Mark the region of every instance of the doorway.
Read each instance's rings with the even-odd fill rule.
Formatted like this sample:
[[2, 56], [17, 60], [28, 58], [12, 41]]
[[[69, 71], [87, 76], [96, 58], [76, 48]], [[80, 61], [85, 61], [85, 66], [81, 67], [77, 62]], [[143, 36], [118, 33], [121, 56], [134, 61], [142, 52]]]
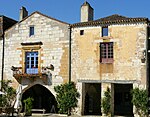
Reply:
[[85, 93], [86, 91], [85, 95], [84, 110], [84, 115], [101, 115], [101, 84], [99, 83], [86, 83], [85, 86]]
[[133, 114], [133, 104], [131, 102], [132, 98], [131, 93], [132, 88], [133, 90], [133, 85], [131, 84], [114, 84], [114, 113], [115, 115], [126, 116], [132, 116]]
[[54, 96], [48, 89], [41, 85], [37, 84], [33, 86], [27, 90], [23, 93], [22, 98], [23, 110], [21, 111], [24, 111], [24, 106], [25, 106], [23, 102], [23, 100], [27, 99], [28, 97], [32, 97], [34, 99], [33, 104], [33, 109], [45, 109], [48, 114], [48, 112], [55, 113], [57, 112], [57, 104], [56, 100]]

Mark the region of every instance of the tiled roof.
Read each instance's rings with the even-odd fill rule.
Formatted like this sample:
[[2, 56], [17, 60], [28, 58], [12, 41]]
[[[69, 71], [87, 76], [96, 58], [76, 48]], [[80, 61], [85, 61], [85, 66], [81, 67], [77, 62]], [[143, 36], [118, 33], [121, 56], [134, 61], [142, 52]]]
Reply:
[[92, 21], [84, 22], [76, 23], [71, 25], [72, 27], [76, 27], [91, 26], [103, 25], [118, 24], [131, 23], [144, 22], [148, 22], [149, 21], [148, 18], [141, 17], [133, 18], [123, 16], [116, 14], [106, 17], [102, 18]]

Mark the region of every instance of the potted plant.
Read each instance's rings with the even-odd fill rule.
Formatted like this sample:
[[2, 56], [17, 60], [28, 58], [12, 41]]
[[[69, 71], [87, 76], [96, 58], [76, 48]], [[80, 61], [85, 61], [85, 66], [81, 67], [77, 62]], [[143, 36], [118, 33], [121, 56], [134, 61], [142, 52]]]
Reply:
[[32, 111], [30, 110], [32, 110], [32, 106], [34, 99], [31, 97], [29, 97], [23, 101], [25, 104], [25, 116], [31, 116], [32, 115]]

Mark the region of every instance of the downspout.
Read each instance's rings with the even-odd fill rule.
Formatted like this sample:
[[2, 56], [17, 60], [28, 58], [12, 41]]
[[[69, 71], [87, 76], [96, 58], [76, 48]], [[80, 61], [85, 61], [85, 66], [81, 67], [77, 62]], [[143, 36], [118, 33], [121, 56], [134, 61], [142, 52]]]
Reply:
[[[2, 80], [3, 82], [3, 78], [4, 66], [4, 46], [5, 42], [4, 37], [4, 31], [3, 20], [3, 16], [2, 18], [2, 33], [1, 37], [3, 42], [2, 45], [2, 65], [1, 78], [1, 82]], [[1, 83], [1, 87], [0, 87], [2, 91], [2, 82]]]
[[146, 62], [146, 82], [147, 80], [146, 84], [146, 88], [148, 92], [148, 93], [149, 96], [149, 91], [148, 91], [149, 89], [149, 59], [148, 54], [149, 52], [148, 51], [149, 47], [148, 49], [149, 37], [149, 24], [147, 20], [146, 36], [146, 54], [145, 52], [146, 56], [145, 54]]
[[150, 67], [149, 63], [150, 65], [149, 59], [150, 61], [149, 54], [149, 44], [150, 40], [149, 42], [150, 31], [149, 22], [147, 19], [147, 26], [146, 30], [147, 28], [146, 33], [147, 31], [146, 38], [146, 79], [147, 83], [146, 81], [146, 87], [148, 95], [148, 115], [150, 111], [149, 107], [150, 107], [149, 103], [150, 105], [150, 89], [149, 91], [150, 87], [149, 81], [150, 83], [149, 78], [150, 78], [149, 75], [149, 65]]
[[[5, 45], [4, 33], [2, 36], [3, 43], [3, 47], [2, 50], [3, 48], [2, 53], [2, 67], [1, 80], [2, 81], [3, 81], [3, 78], [4, 74], [3, 76], [4, 72], [4, 43]], [[1, 81], [1, 89], [2, 87], [2, 83]]]
[[71, 25], [69, 25], [69, 84], [71, 81]]

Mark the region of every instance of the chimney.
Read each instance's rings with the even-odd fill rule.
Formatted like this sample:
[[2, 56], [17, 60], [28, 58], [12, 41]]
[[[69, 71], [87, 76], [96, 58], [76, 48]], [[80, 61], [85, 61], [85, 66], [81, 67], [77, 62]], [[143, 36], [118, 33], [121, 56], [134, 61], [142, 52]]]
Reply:
[[20, 17], [19, 21], [23, 20], [27, 15], [28, 17], [28, 12], [25, 7], [22, 6], [20, 10]]
[[92, 21], [93, 20], [94, 10], [86, 0], [81, 7], [81, 22], [85, 22]]

